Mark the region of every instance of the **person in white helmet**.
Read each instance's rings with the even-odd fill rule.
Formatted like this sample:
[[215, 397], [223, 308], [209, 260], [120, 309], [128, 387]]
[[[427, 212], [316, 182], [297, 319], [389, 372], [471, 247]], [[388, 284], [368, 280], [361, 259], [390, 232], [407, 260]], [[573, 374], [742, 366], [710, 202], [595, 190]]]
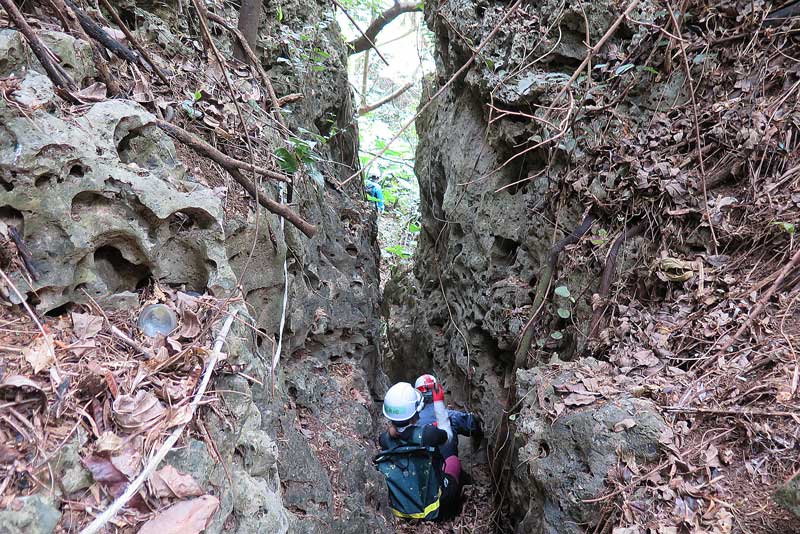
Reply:
[[381, 453], [377, 455], [375, 461], [379, 469], [385, 476], [389, 493], [391, 509], [396, 516], [403, 518], [433, 520], [448, 517], [457, 510], [460, 493], [459, 481], [461, 473], [460, 461], [456, 455], [443, 456], [439, 448], [452, 438], [452, 431], [444, 402], [444, 392], [438, 384], [432, 387], [431, 395], [436, 425], [418, 425], [419, 413], [424, 406], [423, 395], [409, 383], [401, 382], [392, 386], [385, 395], [383, 405], [383, 414], [389, 421], [389, 428], [378, 437]]
[[[480, 417], [476, 414], [455, 410], [447, 410], [453, 436], [445, 445], [441, 446], [443, 456], [458, 455], [458, 435], [471, 437], [472, 445], [475, 450], [479, 447], [483, 437], [482, 422]], [[418, 425], [436, 424], [432, 396], [433, 387], [439, 383], [436, 377], [430, 374], [422, 374], [415, 382], [414, 386], [423, 396], [426, 405], [421, 409]]]

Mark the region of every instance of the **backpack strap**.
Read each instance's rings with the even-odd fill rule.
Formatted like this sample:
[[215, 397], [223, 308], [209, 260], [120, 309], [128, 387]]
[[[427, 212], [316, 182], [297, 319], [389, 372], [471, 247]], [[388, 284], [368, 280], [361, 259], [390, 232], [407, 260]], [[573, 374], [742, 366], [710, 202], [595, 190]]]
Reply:
[[435, 447], [426, 447], [419, 445], [399, 445], [381, 452], [373, 456], [373, 463], [377, 464], [389, 460], [392, 456], [416, 452], [422, 452], [435, 453]]

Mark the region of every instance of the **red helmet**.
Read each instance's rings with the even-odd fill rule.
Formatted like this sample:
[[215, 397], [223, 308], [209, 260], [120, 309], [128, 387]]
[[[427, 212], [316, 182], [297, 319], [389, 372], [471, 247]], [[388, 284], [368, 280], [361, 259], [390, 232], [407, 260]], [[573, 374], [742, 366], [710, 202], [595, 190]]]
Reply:
[[433, 375], [429, 374], [422, 375], [416, 380], [414, 385], [417, 390], [424, 394], [428, 394], [432, 393], [434, 385], [438, 383], [437, 379]]

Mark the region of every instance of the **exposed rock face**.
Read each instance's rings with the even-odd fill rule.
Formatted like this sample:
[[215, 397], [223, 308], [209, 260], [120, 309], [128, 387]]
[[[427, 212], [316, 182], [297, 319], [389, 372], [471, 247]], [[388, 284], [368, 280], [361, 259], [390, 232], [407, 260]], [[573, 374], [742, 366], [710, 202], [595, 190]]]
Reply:
[[[81, 288], [96, 297], [134, 290], [153, 278], [198, 291], [210, 286], [219, 292], [234, 287], [234, 276], [226, 261], [220, 202], [209, 189], [192, 187], [176, 170], [178, 164], [172, 142], [151, 125], [154, 118], [137, 104], [127, 101], [109, 101], [96, 104], [76, 121], [65, 121], [40, 109], [29, 119], [4, 103], [0, 104], [3, 132], [0, 165], [6, 186], [0, 193], [0, 208], [4, 222], [17, 228], [30, 248], [38, 278], [31, 289], [38, 293], [38, 307], [46, 312], [69, 302], [84, 302]], [[134, 151], [130, 148], [132, 143], [141, 144]], [[32, 119], [39, 128], [29, 127]]]
[[[274, 24], [258, 47], [270, 60], [287, 53], [295, 63], [267, 65], [279, 95], [302, 91], [304, 98], [285, 115], [298, 136], [319, 142], [322, 162], [304, 169], [290, 198], [302, 215], [319, 228], [312, 241], [270, 214], [260, 213], [257, 236], [254, 213], [226, 218], [216, 193], [185, 172], [171, 140], [151, 124], [153, 117], [137, 103], [121, 100], [97, 103], [79, 118], [59, 116], [54, 108], [52, 86], [31, 64], [18, 90], [32, 106], [35, 128], [13, 107], [0, 102], [0, 215], [5, 224], [16, 226], [33, 253], [39, 310], [58, 313], [62, 306], [84, 301], [83, 289], [108, 306], [107, 295], [131, 293], [151, 279], [193, 290], [229, 294], [241, 283], [251, 314], [264, 337], [236, 324], [227, 341], [227, 356], [259, 384], [237, 376], [218, 377], [216, 385], [233, 417], [224, 421], [209, 413], [205, 425], [223, 461], [219, 462], [201, 441], [190, 441], [166, 460], [191, 475], [205, 488], [216, 488], [221, 504], [208, 532], [319, 532], [371, 533], [391, 531], [384, 482], [371, 463], [375, 434], [372, 392], [385, 386], [378, 364], [379, 302], [376, 227], [373, 211], [367, 209], [358, 179], [341, 191], [327, 184], [347, 178], [357, 167], [357, 139], [345, 70], [346, 52], [331, 12], [311, 1], [282, 6], [286, 16], [280, 25], [265, 15], [265, 24]], [[74, 492], [91, 482], [77, 455], [86, 437], [75, 436], [59, 458], [58, 469]], [[175, 51], [163, 22], [146, 11], [151, 6], [144, 2], [120, 8], [143, 21], [140, 38], [158, 40], [168, 54]], [[0, 32], [2, 74], [21, 73], [29, 54], [15, 31]], [[273, 376], [270, 369], [280, 325], [285, 259], [288, 278], [288, 301], [281, 359]], [[327, 51], [326, 69], [300, 68], [301, 45]], [[63, 42], [74, 48], [76, 81], [91, 68], [91, 56], [81, 54], [82, 42]], [[264, 127], [264, 142], [276, 148], [284, 143], [277, 134]], [[46, 523], [41, 515], [43, 532], [51, 532], [58, 518]]]
[[[521, 518], [515, 532], [582, 533], [586, 524], [595, 524], [600, 518], [598, 506], [582, 502], [602, 493], [608, 477], [613, 475], [620, 462], [641, 463], [659, 458], [662, 433], [668, 431], [664, 421], [650, 401], [625, 397], [564, 414], [554, 421], [548, 411], [557, 399], [553, 388], [575, 381], [576, 368], [568, 368], [549, 384], [545, 384], [541, 373], [537, 369], [519, 371], [517, 376], [518, 390], [523, 400], [516, 427], [520, 446], [513, 461], [516, 466], [510, 486], [514, 515]], [[581, 364], [590, 367], [597, 367], [598, 363], [590, 359]]]
[[[568, 168], [586, 156], [589, 135], [577, 139], [568, 134], [546, 151], [534, 148], [522, 157], [513, 158], [521, 149], [558, 133], [527, 117], [550, 105], [585, 55], [586, 32], [581, 4], [548, 2], [536, 4], [522, 3], [463, 76], [455, 80], [416, 122], [420, 138], [416, 166], [421, 191], [422, 229], [413, 270], [387, 283], [383, 312], [389, 323], [389, 337], [393, 355], [385, 365], [392, 379], [413, 379], [415, 374], [432, 368], [444, 380], [450, 400], [482, 413], [490, 430], [497, 428], [510, 398], [526, 399], [516, 417], [513, 464], [503, 466], [511, 475], [510, 507], [518, 532], [566, 533], [597, 520], [591, 507], [580, 502], [601, 493], [616, 449], [628, 451], [642, 460], [655, 458], [661, 421], [646, 403], [630, 400], [587, 406], [578, 413], [563, 416], [554, 427], [537, 404], [530, 370], [516, 375], [516, 389], [509, 394], [507, 387], [513, 384], [514, 351], [523, 326], [535, 310], [530, 309], [553, 243], [571, 233], [583, 219], [587, 185], [573, 186]], [[473, 49], [487, 37], [508, 9], [507, 3], [453, 1], [426, 7], [426, 21], [436, 37], [437, 73], [422, 101], [438, 90], [473, 54]], [[574, 359], [584, 348], [591, 310], [590, 298], [602, 266], [566, 252], [561, 262], [570, 266], [556, 273], [549, 287], [566, 286], [577, 299], [549, 303], [538, 336], [543, 352], [559, 361]], [[596, 42], [619, 14], [613, 2], [599, 2], [585, 6], [591, 42]], [[597, 63], [636, 41], [635, 29], [623, 25], [596, 59]], [[634, 412], [638, 430], [616, 433], [608, 429], [628, 411]], [[592, 131], [596, 126], [582, 116], [573, 132]], [[649, 20], [650, 6], [644, 3], [634, 18]], [[623, 256], [635, 259], [637, 247], [627, 244]], [[556, 314], [557, 305], [568, 311], [568, 318]], [[566, 325], [577, 325], [580, 335]], [[602, 194], [603, 186], [589, 195]], [[539, 449], [547, 443], [547, 455]]]

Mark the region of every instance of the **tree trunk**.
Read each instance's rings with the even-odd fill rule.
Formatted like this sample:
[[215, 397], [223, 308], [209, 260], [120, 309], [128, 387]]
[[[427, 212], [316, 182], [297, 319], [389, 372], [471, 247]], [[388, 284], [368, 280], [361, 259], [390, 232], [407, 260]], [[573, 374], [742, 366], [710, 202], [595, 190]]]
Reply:
[[[237, 25], [239, 30], [245, 38], [251, 49], [256, 50], [256, 44], [262, 11], [263, 0], [242, 0], [242, 4]], [[234, 57], [243, 62], [247, 62], [247, 55], [244, 49], [237, 42], [234, 46]]]

